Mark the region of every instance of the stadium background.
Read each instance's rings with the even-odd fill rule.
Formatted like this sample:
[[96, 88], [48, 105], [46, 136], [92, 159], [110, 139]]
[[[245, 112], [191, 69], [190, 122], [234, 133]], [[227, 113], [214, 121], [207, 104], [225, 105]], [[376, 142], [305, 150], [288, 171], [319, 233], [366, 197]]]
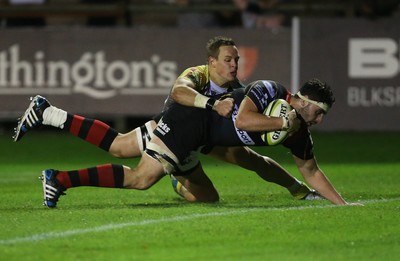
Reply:
[[[163, 102], [175, 78], [187, 67], [206, 63], [204, 47], [206, 41], [214, 35], [225, 35], [234, 38], [241, 52], [240, 79], [245, 83], [260, 79], [272, 79], [280, 82], [295, 92], [305, 80], [315, 77], [325, 80], [333, 86], [338, 101], [325, 123], [315, 129], [331, 131], [400, 131], [400, 122], [392, 120], [399, 117], [400, 96], [399, 75], [399, 46], [400, 32], [398, 28], [399, 14], [397, 1], [325, 1], [323, 5], [316, 1], [278, 1], [277, 5], [265, 0], [253, 13], [254, 6], [241, 11], [235, 1], [70, 1], [34, 1], [42, 4], [30, 5], [14, 5], [6, 1], [2, 1], [0, 16], [2, 23], [0, 34], [0, 115], [4, 133], [9, 129], [9, 123], [25, 110], [27, 98], [38, 93], [46, 96], [55, 104], [72, 112], [100, 118], [108, 121], [122, 131], [131, 128], [160, 111]], [[265, 19], [265, 25], [247, 25], [245, 21], [249, 14]], [[375, 9], [369, 13], [363, 10], [365, 4], [371, 4]], [[277, 16], [285, 18], [279, 22], [271, 22]], [[203, 22], [211, 16], [214, 22], [208, 24]]]

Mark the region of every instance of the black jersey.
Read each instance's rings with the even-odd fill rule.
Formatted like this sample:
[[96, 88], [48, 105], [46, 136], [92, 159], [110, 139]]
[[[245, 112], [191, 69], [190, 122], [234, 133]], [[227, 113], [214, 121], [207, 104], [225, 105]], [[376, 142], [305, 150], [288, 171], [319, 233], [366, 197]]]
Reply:
[[[249, 132], [238, 129], [235, 123], [241, 101], [246, 97], [250, 98], [257, 107], [258, 111], [262, 114], [271, 101], [278, 99], [283, 99], [290, 102], [291, 94], [286, 88], [277, 82], [265, 80], [260, 81], [256, 81], [248, 85], [244, 91], [243, 89], [232, 91], [231, 96], [234, 100], [234, 106], [232, 114], [230, 118], [225, 118], [220, 116], [216, 113], [212, 114], [207, 147], [214, 146], [269, 146], [261, 138], [261, 132]], [[310, 133], [305, 123], [303, 122], [300, 129], [295, 133], [286, 139], [283, 143], [284, 146], [289, 148], [293, 154], [302, 159], [309, 159], [313, 157], [313, 146]]]
[[[181, 162], [192, 152], [203, 146], [210, 148], [214, 146], [268, 146], [262, 141], [260, 132], [248, 132], [240, 130], [235, 126], [236, 117], [241, 102], [245, 96], [251, 99], [257, 106], [260, 113], [262, 113], [271, 101], [281, 98], [289, 101], [291, 96], [284, 86], [272, 81], [256, 81], [248, 86], [246, 89], [236, 89], [232, 93], [225, 95], [234, 98], [234, 109], [231, 117], [227, 118], [220, 116], [215, 112], [193, 107], [189, 107], [174, 103], [167, 109], [154, 132], [154, 134], [160, 138]], [[284, 141], [283, 145], [291, 149], [291, 153], [302, 159], [309, 159], [313, 157], [313, 149], [311, 137], [305, 122], [296, 133]]]
[[174, 155], [178, 158], [180, 163], [182, 164], [184, 160], [188, 157], [191, 151], [195, 151], [206, 144], [207, 142], [210, 125], [209, 127], [210, 120], [209, 120], [211, 112], [200, 108], [184, 106], [174, 102], [163, 114], [161, 119], [159, 120], [156, 128], [153, 133], [161, 139]]

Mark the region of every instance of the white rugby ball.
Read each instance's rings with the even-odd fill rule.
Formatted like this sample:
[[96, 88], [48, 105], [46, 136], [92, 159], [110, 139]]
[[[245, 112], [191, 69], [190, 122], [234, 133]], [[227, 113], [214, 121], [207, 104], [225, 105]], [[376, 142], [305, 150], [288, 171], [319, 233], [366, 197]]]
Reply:
[[[282, 99], [276, 99], [270, 103], [264, 111], [264, 115], [270, 116], [273, 117], [282, 117], [287, 115], [292, 109], [288, 102], [286, 100]], [[279, 130], [276, 131], [264, 132], [261, 135], [262, 140], [267, 144], [271, 146], [277, 145], [284, 141], [287, 137], [288, 135], [287, 131]]]

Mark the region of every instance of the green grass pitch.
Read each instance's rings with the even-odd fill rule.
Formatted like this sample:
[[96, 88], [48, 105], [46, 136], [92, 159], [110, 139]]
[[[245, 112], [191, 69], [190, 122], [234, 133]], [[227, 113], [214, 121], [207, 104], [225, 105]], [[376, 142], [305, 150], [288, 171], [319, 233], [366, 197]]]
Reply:
[[[71, 135], [60, 132], [36, 132], [28, 133], [19, 143], [12, 143], [9, 133], [0, 135], [1, 156], [0, 189], [0, 260], [208, 260], [398, 260], [400, 253], [400, 133], [318, 133], [314, 135], [315, 150], [318, 162], [337, 189], [348, 201], [363, 202], [363, 207], [337, 207], [326, 201], [309, 202], [294, 200], [284, 188], [263, 181], [254, 174], [245, 170], [203, 157], [205, 169], [219, 191], [221, 200], [218, 204], [187, 204], [174, 193], [167, 177], [147, 191], [83, 187], [68, 190], [67, 195], [61, 197], [57, 209], [48, 209], [42, 206], [42, 188], [38, 177], [43, 169], [52, 168], [67, 170], [78, 169], [111, 162], [133, 166], [137, 165], [137, 160], [119, 160]], [[300, 177], [287, 151], [282, 147], [256, 149], [262, 153], [275, 159], [296, 176]]]

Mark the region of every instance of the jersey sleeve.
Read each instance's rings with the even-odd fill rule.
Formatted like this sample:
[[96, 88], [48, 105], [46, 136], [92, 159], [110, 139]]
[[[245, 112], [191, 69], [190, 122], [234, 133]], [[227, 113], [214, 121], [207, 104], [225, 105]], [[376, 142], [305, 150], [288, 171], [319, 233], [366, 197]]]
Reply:
[[209, 81], [209, 79], [208, 66], [204, 65], [199, 65], [201, 66], [192, 67], [188, 68], [182, 72], [182, 74], [178, 77], [183, 77], [187, 78], [194, 83], [195, 87], [196, 90], [200, 92], [206, 86]]
[[270, 102], [276, 99], [282, 99], [289, 100], [290, 94], [285, 87], [278, 83], [273, 81], [267, 80], [260, 80], [252, 83], [248, 85], [245, 92], [247, 97], [251, 99], [257, 107], [259, 112], [263, 112], [267, 107]]
[[283, 145], [291, 150], [291, 153], [299, 158], [304, 160], [308, 160], [314, 157], [313, 146], [313, 142], [310, 131], [309, 131], [307, 127], [303, 125], [300, 130], [295, 133], [291, 136], [286, 139], [283, 143]]

